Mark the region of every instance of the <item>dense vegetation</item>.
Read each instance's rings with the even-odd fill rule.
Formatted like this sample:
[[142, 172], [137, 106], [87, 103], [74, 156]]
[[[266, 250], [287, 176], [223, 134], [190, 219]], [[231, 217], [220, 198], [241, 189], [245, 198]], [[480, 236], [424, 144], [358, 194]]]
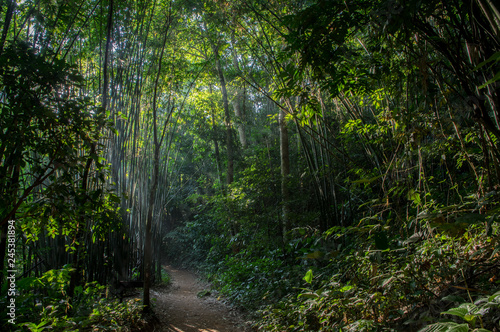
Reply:
[[[146, 326], [141, 312], [151, 312], [150, 286], [162, 279], [161, 265], [165, 260], [200, 270], [231, 301], [247, 309], [259, 331], [500, 331], [499, 229], [500, 193], [500, 8], [493, 1], [303, 0], [291, 1], [113, 0], [5, 0], [0, 3], [0, 209], [1, 331], [36, 331], [49, 327], [54, 331], [133, 330]], [[144, 280], [144, 301], [119, 303], [113, 294], [118, 280]]]

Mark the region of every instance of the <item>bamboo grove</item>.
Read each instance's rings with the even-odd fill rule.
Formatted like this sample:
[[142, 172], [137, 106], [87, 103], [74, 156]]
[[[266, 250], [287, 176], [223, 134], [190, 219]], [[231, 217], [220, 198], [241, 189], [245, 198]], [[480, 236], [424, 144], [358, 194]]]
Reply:
[[[496, 252], [500, 174], [500, 70], [500, 8], [490, 0], [417, 1], [377, 0], [344, 1], [108, 0], [5, 0], [1, 1], [0, 71], [0, 262], [2, 294], [7, 293], [9, 257], [16, 260], [18, 324], [50, 322], [55, 330], [71, 330], [68, 317], [82, 315], [86, 290], [121, 280], [144, 280], [143, 306], [150, 311], [150, 287], [161, 279], [161, 264], [168, 260], [201, 268], [224, 293], [251, 310], [289, 301], [290, 314], [274, 315], [264, 309], [261, 330], [335, 330], [370, 320], [371, 328], [400, 323], [393, 314], [411, 300], [398, 299], [393, 305], [364, 312], [345, 304], [342, 315], [300, 312], [291, 296], [304, 280], [313, 287], [312, 272], [325, 276], [340, 275], [348, 286], [377, 278], [380, 260], [443, 233], [462, 240], [472, 238], [471, 228], [483, 242], [474, 246]], [[66, 325], [48, 316], [41, 296], [53, 294], [39, 283], [52, 275], [60, 290], [54, 297], [63, 300]], [[441, 286], [419, 282], [426, 295], [414, 295], [417, 302], [441, 297]], [[9, 256], [9, 222], [16, 222], [15, 256]], [[463, 278], [439, 275], [440, 285], [469, 281], [462, 269]], [[356, 252], [366, 255], [367, 270], [354, 271]], [[249, 265], [269, 282], [267, 287], [253, 281]], [[499, 267], [486, 259], [482, 261], [493, 275]], [[273, 271], [284, 271], [279, 279]]]

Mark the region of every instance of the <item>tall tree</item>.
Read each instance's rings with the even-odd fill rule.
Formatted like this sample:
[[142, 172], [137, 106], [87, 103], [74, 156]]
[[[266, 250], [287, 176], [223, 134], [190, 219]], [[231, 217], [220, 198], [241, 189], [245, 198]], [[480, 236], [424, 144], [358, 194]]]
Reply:
[[[236, 124], [238, 131], [240, 143], [243, 149], [246, 149], [247, 145], [247, 141], [245, 127], [245, 121], [243, 112], [244, 106], [244, 89], [238, 85], [234, 88], [236, 89], [236, 94], [234, 98], [232, 103], [235, 113], [236, 120]], [[236, 47], [235, 32], [233, 29], [231, 32], [232, 59], [232, 63], [235, 70], [240, 76], [241, 74], [240, 65], [239, 67], [238, 53]]]
[[226, 140], [227, 162], [227, 175], [226, 182], [228, 185], [232, 183], [234, 179], [234, 156], [232, 135], [231, 114], [230, 116], [228, 97], [225, 78], [223, 70], [220, 59], [219, 47], [220, 47], [218, 39], [217, 41], [211, 41], [212, 45], [212, 49], [214, 54], [216, 71], [217, 71], [222, 93], [222, 99], [224, 111], [224, 118], [226, 129]]
[[280, 147], [281, 171], [281, 185], [282, 203], [283, 235], [284, 241], [286, 241], [288, 232], [291, 228], [290, 213], [290, 201], [289, 184], [290, 168], [289, 145], [288, 131], [285, 118], [286, 116], [284, 110], [279, 110], [279, 117]]
[[[158, 124], [158, 106], [160, 77], [162, 73], [162, 67], [165, 53], [165, 49], [172, 19], [171, 4], [169, 5], [164, 28], [162, 32], [163, 38], [158, 59], [158, 67], [154, 83], [152, 101], [152, 114], [153, 136], [153, 173], [151, 177], [151, 187], [149, 193], [149, 197], [147, 211], [144, 246], [144, 290], [143, 301], [146, 311], [150, 311], [150, 291], [153, 265], [152, 256], [153, 243], [152, 242], [152, 233], [153, 213], [156, 202], [157, 189], [159, 178], [160, 156], [160, 151], [165, 132], [159, 137]], [[163, 130], [165, 129], [170, 117], [169, 115], [164, 121]]]

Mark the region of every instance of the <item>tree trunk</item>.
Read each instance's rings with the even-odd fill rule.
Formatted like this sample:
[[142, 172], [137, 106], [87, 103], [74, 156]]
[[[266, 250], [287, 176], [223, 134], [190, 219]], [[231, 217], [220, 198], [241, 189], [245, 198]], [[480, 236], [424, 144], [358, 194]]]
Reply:
[[289, 220], [290, 208], [289, 203], [290, 197], [288, 187], [288, 183], [290, 172], [289, 149], [289, 143], [288, 132], [285, 119], [285, 114], [283, 110], [279, 110], [279, 121], [280, 143], [281, 174], [281, 182], [282, 204], [282, 215], [283, 235], [284, 241], [287, 237], [286, 235], [290, 228], [290, 218]]
[[11, 0], [7, 0], [7, 8], [5, 16], [4, 24], [1, 37], [0, 38], [0, 55], [2, 54], [10, 25], [13, 16], [14, 10], [17, 4], [16, 1]]
[[157, 136], [156, 113], [156, 105], [153, 106], [154, 136], [154, 161], [152, 182], [152, 186], [150, 192], [148, 204], [148, 211], [146, 223], [144, 250], [144, 290], [143, 296], [144, 312], [150, 311], [150, 296], [151, 278], [152, 256], [152, 231], [151, 233], [153, 214], [153, 210], [158, 182], [159, 160], [159, 146]]
[[[84, 231], [87, 227], [85, 217], [82, 215], [77, 225], [77, 230], [73, 240], [75, 244], [75, 249], [73, 253], [73, 257], [72, 266], [74, 270], [71, 273], [70, 281], [67, 294], [70, 299], [73, 297], [75, 288], [77, 286], [81, 283], [81, 275], [84, 262], [84, 257], [81, 248], [84, 244]], [[113, 19], [113, 0], [110, 0], [108, 7], [107, 33], [106, 40], [105, 55], [103, 73], [102, 108], [102, 110], [105, 114], [107, 106], [108, 82], [108, 70], [109, 54], [111, 47], [111, 42]], [[97, 143], [95, 141], [90, 148], [90, 152], [84, 170], [82, 178], [81, 187], [82, 192], [85, 193], [88, 189], [88, 179], [90, 174], [90, 170], [93, 162], [93, 155], [96, 154]], [[82, 203], [82, 206], [86, 204], [85, 199]]]
[[153, 246], [152, 241], [152, 230], [153, 211], [158, 183], [159, 173], [159, 164], [160, 148], [161, 144], [158, 138], [157, 117], [157, 104], [159, 80], [161, 72], [164, 53], [168, 34], [168, 28], [165, 32], [161, 52], [159, 59], [158, 70], [155, 82], [152, 108], [153, 116], [152, 120], [153, 122], [154, 158], [153, 167], [152, 186], [149, 193], [148, 210], [146, 224], [144, 248], [144, 283], [143, 296], [144, 312], [148, 312], [151, 311], [150, 304], [150, 297], [151, 277], [152, 273], [151, 269], [153, 265], [152, 258], [152, 250]]
[[[235, 112], [236, 120], [236, 124], [238, 132], [241, 145], [243, 149], [246, 149], [247, 145], [246, 132], [245, 134], [244, 116], [242, 110], [242, 105], [244, 101], [243, 96], [243, 88], [236, 86], [236, 95], [233, 101], [233, 107]], [[234, 68], [239, 74], [240, 72], [238, 60], [238, 56], [235, 48], [235, 44], [234, 29], [231, 36], [232, 52], [232, 59]]]
[[[217, 167], [217, 174], [219, 182], [219, 184], [222, 188], [222, 192], [224, 192], [223, 184], [222, 179], [222, 171], [220, 155], [219, 149], [219, 145], [217, 139], [217, 132], [215, 118], [215, 114], [213, 105], [211, 105], [212, 125], [213, 135], [213, 139], [215, 151], [215, 155]], [[211, 94], [212, 93], [212, 89], [211, 84], [209, 88]]]
[[226, 132], [227, 154], [227, 181], [226, 181], [228, 185], [232, 183], [234, 178], [233, 146], [232, 142], [231, 127], [231, 118], [229, 110], [228, 99], [225, 79], [220, 61], [219, 55], [218, 46], [214, 44], [212, 44], [213, 51], [215, 56], [216, 65], [216, 69], [218, 73], [221, 86], [222, 95], [225, 118]]

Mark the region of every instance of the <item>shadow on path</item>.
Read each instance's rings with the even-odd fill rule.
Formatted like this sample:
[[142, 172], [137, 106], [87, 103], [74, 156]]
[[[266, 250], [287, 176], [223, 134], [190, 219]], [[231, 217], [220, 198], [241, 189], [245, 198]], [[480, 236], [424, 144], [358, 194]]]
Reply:
[[166, 290], [153, 290], [151, 296], [156, 299], [154, 310], [161, 322], [161, 329], [155, 331], [169, 332], [173, 331], [178, 332], [236, 332], [251, 331], [245, 325], [234, 309], [230, 308], [213, 297], [200, 298], [196, 295], [203, 290], [203, 286], [198, 282], [196, 275], [186, 270], [176, 269], [171, 266], [165, 265], [164, 267], [170, 276], [173, 284]]

